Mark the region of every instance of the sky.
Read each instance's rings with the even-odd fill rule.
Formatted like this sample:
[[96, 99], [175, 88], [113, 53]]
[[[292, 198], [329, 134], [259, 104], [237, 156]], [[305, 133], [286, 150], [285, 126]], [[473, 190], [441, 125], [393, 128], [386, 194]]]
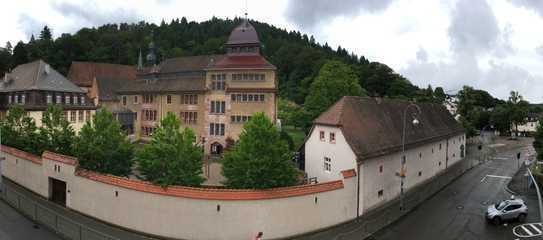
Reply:
[[535, 103], [543, 102], [543, 24], [543, 0], [316, 0], [276, 0], [272, 1], [252, 0], [201, 0], [197, 1], [165, 0], [88, 0], [82, 1], [48, 0], [20, 0], [3, 2], [0, 17], [0, 46], [8, 40], [14, 45], [21, 40], [26, 42], [32, 34], [38, 35], [45, 24], [53, 29], [53, 35], [57, 37], [63, 33], [73, 33], [83, 27], [90, 27], [108, 23], [148, 21], [158, 24], [163, 19], [167, 22], [173, 18], [185, 17], [190, 21], [204, 21], [213, 17], [230, 18], [242, 16], [246, 10], [250, 18], [289, 30], [296, 30], [315, 37], [318, 42], [327, 43], [334, 48], [340, 46], [358, 55], [362, 55], [370, 60], [385, 63], [420, 87], [433, 86], [442, 86], [447, 93], [456, 93], [464, 84], [485, 90], [498, 97], [506, 100], [511, 90], [518, 91], [529, 101]]

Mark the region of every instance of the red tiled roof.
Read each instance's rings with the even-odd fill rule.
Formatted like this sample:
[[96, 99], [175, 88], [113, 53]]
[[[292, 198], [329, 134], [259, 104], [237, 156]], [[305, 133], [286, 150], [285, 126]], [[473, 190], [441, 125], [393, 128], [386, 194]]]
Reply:
[[42, 158], [44, 158], [55, 161], [70, 165], [74, 166], [78, 164], [77, 158], [70, 156], [60, 154], [48, 151], [44, 151], [43, 155], [42, 153]]
[[221, 69], [222, 68], [255, 68], [272, 69], [276, 69], [276, 67], [270, 63], [263, 57], [260, 55], [253, 55], [231, 56], [226, 55], [222, 58], [217, 60], [209, 69], [217, 68]]
[[8, 153], [17, 157], [25, 159], [37, 164], [41, 165], [42, 164], [42, 160], [41, 157], [38, 156], [21, 150], [14, 148], [8, 146], [2, 145], [2, 151]]
[[101, 174], [81, 169], [77, 169], [76, 175], [107, 184], [113, 185], [133, 190], [164, 195], [196, 199], [219, 200], [253, 200], [270, 199], [291, 197], [330, 191], [343, 188], [343, 180], [334, 181], [316, 184], [278, 188], [263, 190], [241, 189], [224, 189], [202, 188], [175, 186], [170, 186], [166, 188], [142, 181], [115, 176]]
[[136, 78], [136, 66], [104, 63], [86, 62], [80, 62], [74, 61], [71, 65], [68, 74], [67, 78], [71, 81], [77, 85], [81, 87], [91, 87], [93, 79], [98, 76], [99, 77], [107, 77], [114, 78], [127, 79], [131, 80]]
[[348, 169], [350, 170], [345, 170], [341, 171], [341, 173], [344, 179], [351, 178], [351, 177], [355, 177], [357, 175], [355, 169]]

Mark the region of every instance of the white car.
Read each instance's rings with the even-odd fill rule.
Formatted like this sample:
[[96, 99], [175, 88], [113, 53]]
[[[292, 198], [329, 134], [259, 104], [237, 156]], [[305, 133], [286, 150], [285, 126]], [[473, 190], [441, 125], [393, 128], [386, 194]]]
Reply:
[[512, 199], [502, 201], [498, 203], [488, 206], [486, 213], [486, 219], [497, 225], [498, 225], [503, 221], [511, 220], [516, 219], [521, 222], [525, 221], [528, 212], [528, 208], [522, 199], [515, 199], [513, 196]]

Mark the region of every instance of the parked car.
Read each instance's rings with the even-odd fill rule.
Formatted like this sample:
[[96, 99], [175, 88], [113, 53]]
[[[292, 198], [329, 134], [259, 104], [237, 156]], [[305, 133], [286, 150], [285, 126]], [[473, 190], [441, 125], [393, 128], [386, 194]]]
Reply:
[[486, 213], [486, 219], [494, 224], [499, 225], [502, 221], [506, 221], [516, 219], [521, 222], [525, 221], [528, 212], [528, 208], [522, 199], [515, 198], [513, 196], [508, 200], [504, 200], [495, 204], [488, 206]]

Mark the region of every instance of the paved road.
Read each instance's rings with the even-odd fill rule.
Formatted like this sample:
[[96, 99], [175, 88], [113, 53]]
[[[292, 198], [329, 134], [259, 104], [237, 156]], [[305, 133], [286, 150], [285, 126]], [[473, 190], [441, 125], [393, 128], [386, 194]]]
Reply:
[[61, 240], [61, 238], [57, 236], [53, 233], [45, 229], [38, 226], [36, 229], [35, 224], [23, 216], [8, 205], [4, 201], [0, 200], [0, 240], [19, 240], [23, 239], [28, 240]]
[[[375, 234], [370, 239], [386, 240], [399, 239], [407, 240], [444, 239], [460, 239], [464, 240], [475, 239], [510, 240], [519, 239], [513, 233], [513, 228], [520, 223], [512, 221], [506, 225], [496, 226], [487, 223], [484, 218], [484, 212], [487, 205], [501, 199], [508, 198], [511, 194], [505, 191], [505, 187], [509, 179], [502, 177], [510, 177], [514, 175], [517, 169], [516, 153], [518, 149], [498, 153], [494, 159], [469, 171], [409, 214], [403, 217], [397, 222]], [[525, 198], [530, 211], [526, 222], [531, 223], [539, 220], [537, 199]], [[350, 236], [343, 239], [361, 239], [354, 236]], [[525, 240], [534, 238], [521, 238]]]

